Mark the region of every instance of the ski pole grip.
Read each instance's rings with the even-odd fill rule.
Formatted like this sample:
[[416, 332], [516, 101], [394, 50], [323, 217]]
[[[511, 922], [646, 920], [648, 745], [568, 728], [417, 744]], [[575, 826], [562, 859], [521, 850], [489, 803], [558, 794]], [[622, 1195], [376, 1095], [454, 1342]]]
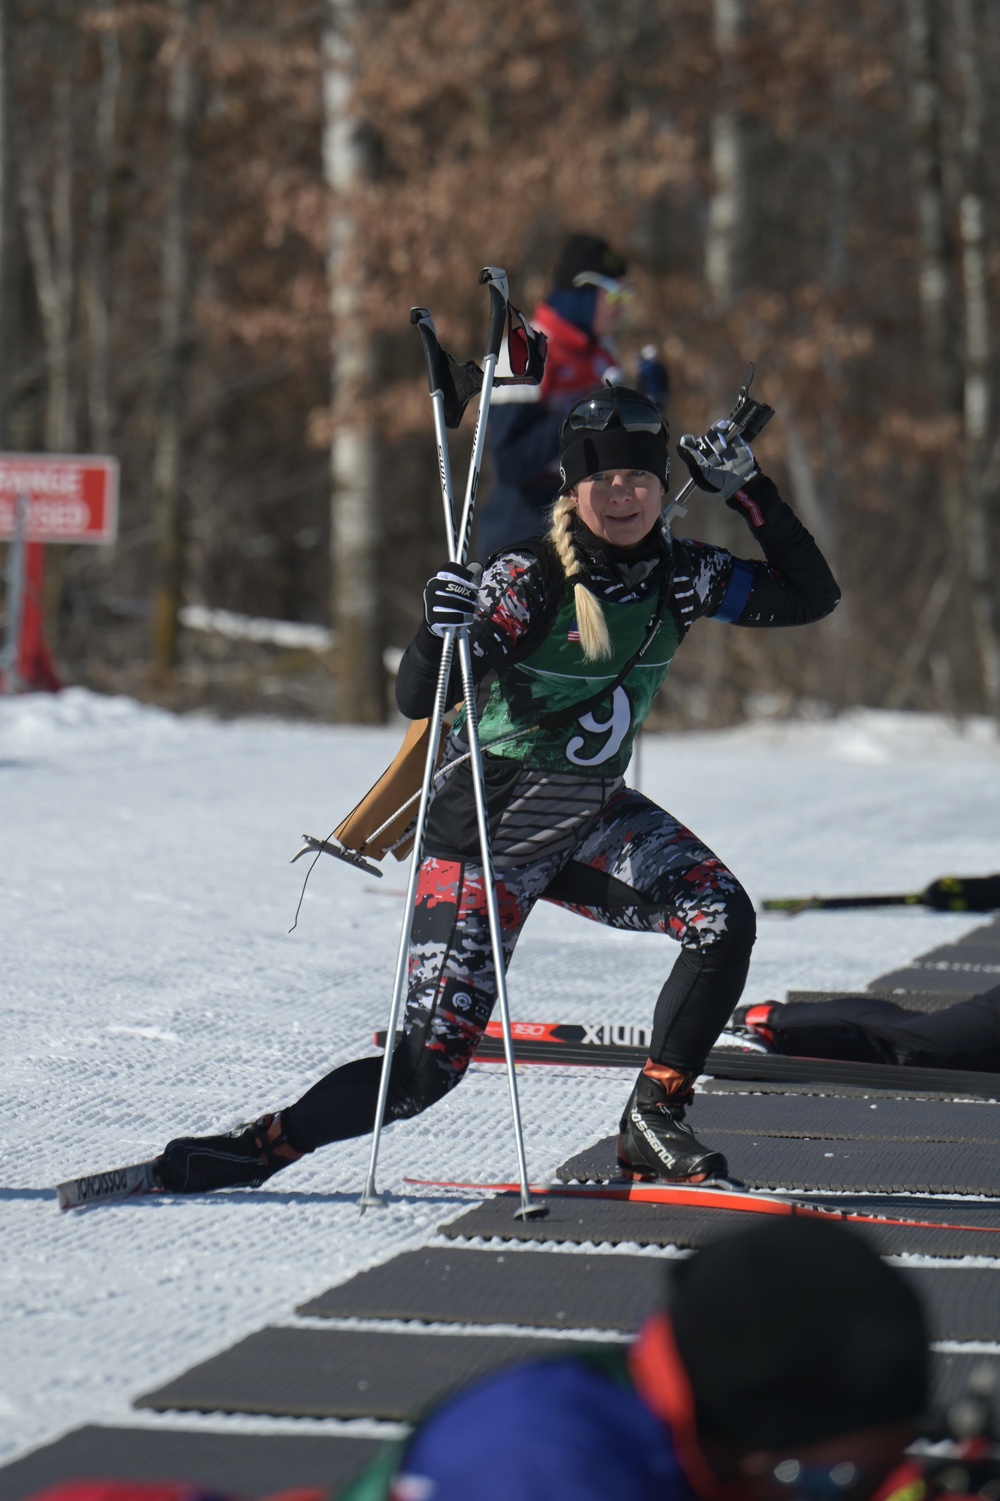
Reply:
[[411, 307], [410, 312], [410, 322], [417, 327], [423, 347], [430, 391], [432, 395], [437, 391], [443, 391], [446, 378], [446, 362], [444, 353], [438, 341], [432, 317], [428, 309], [424, 307]]
[[486, 348], [486, 357], [498, 357], [501, 351], [506, 324], [508, 299], [508, 285], [506, 273], [503, 268], [486, 266], [480, 273], [479, 279], [480, 283], [488, 286], [490, 298], [490, 316]]

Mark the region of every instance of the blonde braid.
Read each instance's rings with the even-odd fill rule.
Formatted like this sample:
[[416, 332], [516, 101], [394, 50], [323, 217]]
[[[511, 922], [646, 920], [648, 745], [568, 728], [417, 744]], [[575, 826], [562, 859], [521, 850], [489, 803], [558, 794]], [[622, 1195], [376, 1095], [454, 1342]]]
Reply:
[[571, 495], [563, 495], [557, 500], [552, 513], [552, 522], [548, 537], [553, 545], [567, 580], [573, 583], [577, 623], [584, 660], [591, 661], [610, 658], [612, 654], [612, 645], [604, 613], [599, 600], [581, 581], [575, 582], [584, 572], [584, 565], [578, 557], [572, 536], [571, 521], [575, 508], [575, 498]]

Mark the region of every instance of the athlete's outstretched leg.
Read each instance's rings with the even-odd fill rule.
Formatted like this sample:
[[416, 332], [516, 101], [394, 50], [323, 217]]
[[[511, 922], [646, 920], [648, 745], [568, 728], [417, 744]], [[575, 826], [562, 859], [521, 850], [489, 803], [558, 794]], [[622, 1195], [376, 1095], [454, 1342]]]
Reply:
[[622, 1118], [619, 1151], [623, 1171], [693, 1181], [728, 1173], [725, 1157], [698, 1142], [683, 1118], [710, 1047], [728, 1019], [743, 990], [755, 935], [754, 907], [735, 876], [680, 822], [635, 791], [624, 789], [608, 802], [599, 824], [545, 893], [547, 898], [615, 927], [667, 933], [680, 941], [681, 951], [657, 1001], [649, 1059], [639, 1076]]
[[[482, 868], [467, 862], [430, 858], [424, 861], [419, 875], [409, 956], [408, 993], [402, 1034], [393, 1055], [385, 1122], [416, 1115], [444, 1096], [462, 1079], [485, 1029], [495, 998], [495, 982]], [[305, 1150], [369, 1132], [374, 1127], [382, 1060], [378, 1057], [356, 1061], [332, 1072], [309, 1090], [297, 1104], [282, 1112], [292, 1139]], [[504, 947], [508, 962], [531, 903], [515, 886], [500, 882], [497, 887]]]
[[763, 1026], [773, 1051], [781, 1054], [909, 1066], [992, 1072], [1000, 1070], [1000, 985], [980, 995], [931, 1013], [916, 1012], [880, 998], [865, 996], [844, 996], [822, 1003], [795, 1003], [757, 1007], [752, 1029]]
[[[439, 1099], [461, 1080], [485, 1029], [496, 992], [482, 869], [466, 862], [426, 858], [419, 874], [409, 957], [409, 985], [402, 1037], [394, 1049], [385, 1122], [416, 1115]], [[382, 1059], [374, 1056], [354, 1060], [332, 1071], [276, 1116], [265, 1116], [227, 1136], [177, 1139], [166, 1147], [158, 1168], [164, 1185], [175, 1192], [199, 1192], [235, 1184], [255, 1185], [319, 1146], [369, 1133], [375, 1123]], [[533, 900], [514, 880], [497, 884], [504, 950], [508, 961]]]

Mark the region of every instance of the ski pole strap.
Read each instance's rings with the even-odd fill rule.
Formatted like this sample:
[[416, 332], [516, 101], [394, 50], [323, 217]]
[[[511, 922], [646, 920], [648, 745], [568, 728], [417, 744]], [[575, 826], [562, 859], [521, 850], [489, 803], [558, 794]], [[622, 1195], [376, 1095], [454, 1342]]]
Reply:
[[540, 715], [538, 719], [539, 727], [545, 729], [560, 729], [573, 723], [582, 716], [590, 712], [603, 702], [610, 699], [644, 657], [659, 631], [665, 611], [668, 597], [670, 580], [669, 575], [662, 584], [656, 608], [644, 638], [640, 645], [620, 670], [615, 679], [585, 700], [560, 710]]
[[506, 370], [498, 366], [498, 372], [494, 377], [494, 386], [516, 385], [538, 385], [543, 378], [547, 347], [546, 336], [530, 324], [524, 313], [507, 302]]
[[440, 390], [443, 399], [445, 424], [450, 429], [458, 429], [469, 401], [480, 393], [484, 377], [482, 369], [473, 361], [459, 363], [442, 347], [438, 339], [430, 313], [426, 308], [416, 307], [410, 309], [410, 322], [417, 327], [422, 341], [431, 395]]

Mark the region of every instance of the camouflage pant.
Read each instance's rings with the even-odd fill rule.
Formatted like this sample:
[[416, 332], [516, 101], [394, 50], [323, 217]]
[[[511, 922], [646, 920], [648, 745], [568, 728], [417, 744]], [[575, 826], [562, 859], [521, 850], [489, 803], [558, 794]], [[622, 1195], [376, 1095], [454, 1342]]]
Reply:
[[[506, 871], [496, 884], [503, 947], [507, 965], [535, 901], [544, 899], [614, 928], [669, 934], [681, 944], [681, 955], [660, 995], [654, 1019], [652, 1055], [671, 1066], [695, 1073], [742, 992], [754, 934], [753, 908], [738, 881], [716, 856], [674, 817], [634, 790], [623, 787], [610, 797], [576, 847]], [[408, 994], [402, 1037], [394, 1056], [391, 1115], [414, 1116], [457, 1084], [471, 1060], [491, 1014], [496, 990], [482, 867], [459, 859], [425, 858], [419, 874], [409, 959]]]

